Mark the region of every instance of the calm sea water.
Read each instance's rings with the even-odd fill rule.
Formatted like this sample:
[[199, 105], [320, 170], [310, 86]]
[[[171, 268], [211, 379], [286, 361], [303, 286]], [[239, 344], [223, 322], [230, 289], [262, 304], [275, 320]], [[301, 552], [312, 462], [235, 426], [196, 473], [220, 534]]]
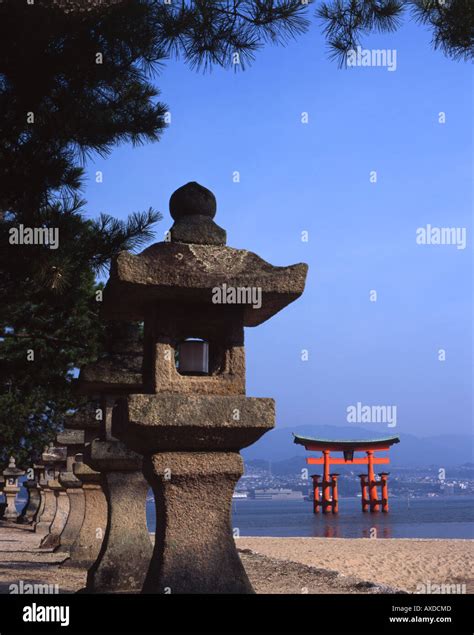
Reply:
[[[340, 498], [340, 512], [336, 515], [313, 515], [311, 501], [267, 501], [233, 500], [233, 528], [238, 529], [241, 536], [306, 537], [336, 537], [347, 538], [374, 537], [374, 528], [378, 538], [467, 538], [474, 539], [474, 497], [463, 497], [415, 499], [397, 499], [392, 497], [390, 501], [391, 507], [389, 513], [362, 513], [360, 509], [360, 498]], [[153, 502], [149, 501], [147, 505], [147, 518], [149, 530], [155, 532], [155, 514]]]

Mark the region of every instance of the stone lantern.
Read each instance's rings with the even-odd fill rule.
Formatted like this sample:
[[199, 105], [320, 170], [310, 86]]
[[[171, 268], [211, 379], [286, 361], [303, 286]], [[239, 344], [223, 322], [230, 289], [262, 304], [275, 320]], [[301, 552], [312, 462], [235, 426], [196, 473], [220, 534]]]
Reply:
[[[73, 473], [74, 460], [75, 454], [84, 448], [86, 437], [84, 430], [67, 427], [56, 435], [56, 442], [66, 450], [66, 464], [63, 469], [55, 473], [53, 478], [48, 480], [47, 484], [49, 489], [53, 491], [56, 497], [56, 510], [54, 519], [49, 529], [49, 534], [42, 540], [41, 549], [57, 549], [61, 552], [68, 552], [78, 535], [84, 518], [85, 510], [84, 494], [82, 490], [82, 483]], [[69, 416], [69, 421], [73, 421], [73, 416]]]
[[97, 361], [82, 368], [78, 382], [78, 391], [98, 401], [97, 406], [102, 415], [100, 435], [85, 447], [82, 467], [74, 470], [81, 479], [86, 475], [87, 466], [99, 473], [107, 501], [107, 528], [99, 556], [88, 572], [86, 592], [137, 593], [141, 591], [152, 554], [152, 546], [146, 522], [146, 497], [149, 486], [143, 475], [141, 455], [128, 448], [112, 434], [112, 411], [116, 399], [131, 392], [143, 392], [143, 378], [142, 374], [143, 350], [139, 325], [122, 322], [114, 322], [106, 326], [106, 355]]
[[61, 532], [59, 540], [60, 544], [58, 548], [58, 552], [69, 552], [70, 547], [75, 541], [80, 531], [85, 515], [85, 499], [81, 481], [75, 475], [73, 470], [76, 454], [84, 449], [86, 441], [86, 431], [82, 429], [66, 428], [56, 436], [57, 443], [67, 448], [66, 469], [60, 472], [58, 479], [60, 486], [65, 489], [69, 502], [69, 511], [66, 522]]
[[170, 240], [154, 244], [137, 256], [123, 251], [114, 261], [104, 295], [104, 314], [109, 319], [140, 320], [144, 322], [144, 391], [119, 400], [113, 414], [112, 429], [128, 446], [144, 456], [144, 472], [154, 491], [157, 521], [155, 547], [143, 591], [157, 593], [246, 593], [252, 589], [235, 547], [231, 524], [231, 501], [234, 488], [244, 469], [239, 451], [252, 444], [274, 426], [274, 400], [269, 398], [250, 398], [245, 395], [244, 327], [256, 326], [267, 320], [300, 296], [304, 289], [307, 264], [276, 268], [251, 252], [225, 246], [227, 233], [215, 223], [216, 201], [213, 193], [196, 183], [189, 183], [172, 194], [169, 210], [175, 222], [169, 233]]
[[58, 510], [57, 501], [57, 497], [54, 489], [48, 486], [56, 481], [60, 471], [66, 462], [66, 448], [54, 447], [52, 444], [46, 448], [42, 455], [42, 459], [41, 463], [34, 467], [39, 471], [39, 484], [41, 492], [41, 504], [36, 519], [35, 531], [38, 536], [43, 538], [49, 534], [57, 513], [63, 515], [63, 509]]
[[2, 472], [5, 479], [4, 494], [6, 498], [6, 506], [3, 518], [9, 521], [16, 521], [19, 515], [16, 509], [15, 503], [16, 497], [20, 489], [18, 482], [19, 477], [24, 475], [26, 473], [16, 467], [16, 462], [13, 456], [10, 458], [8, 467]]
[[70, 557], [65, 566], [72, 566], [88, 569], [96, 560], [99, 554], [107, 524], [107, 502], [101, 484], [100, 473], [87, 466], [83, 461], [83, 454], [79, 453], [75, 455], [74, 475], [81, 480], [85, 499], [85, 513], [83, 522], [77, 538], [70, 548]]
[[79, 453], [75, 454], [72, 467], [74, 475], [81, 482], [84, 502], [84, 510], [83, 521], [75, 540], [69, 547], [69, 559], [65, 562], [66, 567], [74, 566], [88, 568], [96, 560], [99, 553], [106, 527], [107, 517], [107, 504], [101, 484], [101, 474], [83, 463], [83, 453], [89, 445], [99, 434], [100, 423], [96, 417], [95, 403], [90, 402], [68, 417], [65, 427], [70, 430], [74, 429], [84, 435], [84, 446]]

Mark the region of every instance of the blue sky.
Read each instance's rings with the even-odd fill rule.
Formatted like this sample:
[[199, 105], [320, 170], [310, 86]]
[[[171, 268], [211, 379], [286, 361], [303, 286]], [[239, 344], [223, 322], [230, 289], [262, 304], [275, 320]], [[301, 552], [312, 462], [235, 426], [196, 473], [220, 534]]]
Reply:
[[[377, 435], [407, 432], [423, 436], [451, 433], [472, 433], [472, 72], [469, 64], [450, 61], [430, 47], [430, 33], [408, 22], [398, 33], [365, 38], [364, 48], [397, 49], [397, 71], [371, 67], [340, 70], [329, 58], [318, 25], [286, 47], [265, 47], [248, 70], [238, 74], [217, 69], [205, 75], [189, 70], [182, 62], [169, 61], [156, 81], [173, 120], [159, 143], [136, 148], [121, 145], [107, 158], [88, 163], [85, 193], [91, 217], [105, 211], [123, 219], [128, 213], [153, 206], [165, 215], [157, 230], [157, 241], [172, 224], [168, 212], [169, 195], [178, 187], [193, 179], [215, 192], [218, 203], [216, 222], [227, 229], [230, 246], [252, 250], [276, 266], [305, 261], [310, 267], [305, 295], [265, 324], [246, 331], [248, 395], [276, 398], [278, 425], [292, 428], [303, 423], [346, 425], [346, 408], [353, 404], [397, 406], [397, 427], [376, 423], [367, 425]], [[467, 246], [463, 251], [452, 245], [417, 245], [415, 230], [428, 224], [439, 227], [467, 227]], [[94, 183], [95, 170], [103, 171], [103, 184]], [[446, 124], [438, 123], [438, 112], [446, 112]], [[446, 361], [438, 361], [438, 349], [446, 350]], [[309, 361], [301, 361], [301, 350], [309, 350]], [[369, 301], [370, 290], [377, 290], [377, 302]], [[371, 170], [377, 171], [377, 183], [368, 180]], [[240, 183], [233, 183], [233, 171], [240, 171]], [[301, 242], [302, 231], [309, 231], [309, 242]], [[308, 124], [301, 123], [302, 112], [308, 112]]]

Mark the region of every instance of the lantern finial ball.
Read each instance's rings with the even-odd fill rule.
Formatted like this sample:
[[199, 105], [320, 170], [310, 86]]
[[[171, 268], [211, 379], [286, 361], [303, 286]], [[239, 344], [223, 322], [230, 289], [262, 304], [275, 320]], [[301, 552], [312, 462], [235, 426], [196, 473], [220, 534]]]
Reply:
[[193, 216], [198, 215], [213, 218], [216, 213], [216, 199], [214, 195], [210, 190], [195, 182], [189, 182], [175, 191], [172, 195], [169, 202], [170, 214], [175, 221], [187, 216]]

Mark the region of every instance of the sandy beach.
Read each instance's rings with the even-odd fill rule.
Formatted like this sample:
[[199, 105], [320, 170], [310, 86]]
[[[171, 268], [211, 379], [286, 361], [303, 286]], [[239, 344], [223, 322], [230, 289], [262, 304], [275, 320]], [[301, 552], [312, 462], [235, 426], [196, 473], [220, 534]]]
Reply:
[[[465, 592], [474, 593], [474, 540], [365, 539], [240, 537], [236, 539], [236, 546], [253, 587], [257, 593], [282, 594], [316, 593], [321, 594], [344, 593], [377, 593], [418, 592], [420, 583], [426, 586], [426, 592], [437, 592], [433, 585], [465, 585]], [[86, 570], [68, 568], [65, 555], [39, 549], [39, 537], [25, 528], [0, 527], [0, 593], [10, 593], [11, 585], [20, 581], [59, 586], [59, 592], [74, 593], [85, 586]], [[464, 592], [463, 586], [453, 590]]]
[[453, 585], [466, 584], [466, 593], [474, 593], [474, 540], [448, 539], [383, 539], [305, 538], [240, 537], [236, 542], [239, 549], [247, 549], [254, 553], [284, 562], [293, 562], [315, 568], [335, 571], [342, 576], [352, 576], [379, 584], [413, 593], [423, 589], [417, 585], [425, 585], [426, 590], [440, 584]]

